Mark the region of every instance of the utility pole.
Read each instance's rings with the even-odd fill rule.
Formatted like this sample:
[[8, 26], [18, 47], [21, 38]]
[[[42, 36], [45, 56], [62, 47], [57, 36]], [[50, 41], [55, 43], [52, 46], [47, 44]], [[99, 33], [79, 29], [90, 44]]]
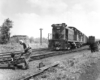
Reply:
[[42, 30], [44, 29], [40, 28], [40, 45], [42, 45]]

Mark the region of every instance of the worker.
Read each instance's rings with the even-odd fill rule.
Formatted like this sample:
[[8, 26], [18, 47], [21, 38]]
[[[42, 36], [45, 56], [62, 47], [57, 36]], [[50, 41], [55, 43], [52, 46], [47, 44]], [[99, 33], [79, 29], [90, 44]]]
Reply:
[[100, 50], [98, 48], [98, 43], [96, 41], [94, 45], [95, 52]]
[[98, 48], [98, 46], [96, 42], [90, 44], [90, 48], [92, 53], [98, 51], [99, 51]]
[[22, 40], [19, 40], [19, 42], [23, 47], [24, 51], [23, 54], [26, 54], [28, 50], [29, 46]]
[[24, 42], [23, 40], [19, 40], [19, 42], [23, 47], [24, 51], [21, 55], [21, 56], [26, 55], [23, 57], [25, 61], [25, 65], [27, 69], [29, 66], [28, 65], [30, 57], [31, 51], [30, 52], [31, 47]]
[[91, 52], [91, 53], [95, 52], [94, 47], [94, 43], [92, 43], [89, 45]]

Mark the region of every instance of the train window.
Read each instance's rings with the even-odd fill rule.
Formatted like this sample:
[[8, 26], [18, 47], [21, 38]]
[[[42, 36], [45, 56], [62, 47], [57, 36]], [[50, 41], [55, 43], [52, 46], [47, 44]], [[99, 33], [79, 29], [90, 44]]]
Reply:
[[64, 37], [64, 27], [60, 26], [56, 26], [58, 27], [53, 27], [53, 35], [54, 33], [53, 38], [56, 39], [63, 39]]
[[60, 30], [60, 27], [55, 28], [58, 30]]

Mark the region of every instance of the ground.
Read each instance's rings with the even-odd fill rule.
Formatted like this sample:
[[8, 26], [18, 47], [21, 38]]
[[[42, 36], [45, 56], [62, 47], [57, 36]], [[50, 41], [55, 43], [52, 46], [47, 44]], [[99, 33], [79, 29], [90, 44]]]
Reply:
[[[92, 72], [88, 72], [94, 70], [94, 74], [95, 73], [97, 74], [98, 72], [96, 71], [98, 71], [96, 67], [97, 66], [92, 66], [94, 67], [89, 69], [91, 70], [87, 71], [88, 69], [87, 65], [88, 66], [90, 63], [94, 62], [92, 63], [96, 62], [94, 63], [98, 62], [97, 61], [100, 57], [99, 51], [98, 53], [91, 54], [90, 51], [87, 51], [87, 53], [82, 52], [81, 54], [79, 53], [75, 53], [72, 55], [68, 54], [59, 56], [59, 57], [57, 56], [49, 58], [36, 61], [31, 62], [30, 65], [30, 69], [26, 70], [22, 70], [18, 69], [20, 70], [1, 69], [0, 71], [1, 77], [0, 75], [0, 80], [2, 79], [3, 80], [15, 80], [19, 78], [22, 78], [22, 75], [24, 78], [24, 76], [35, 73], [35, 72], [39, 70], [36, 68], [38, 66], [39, 62], [43, 62], [45, 65], [49, 65], [55, 62], [59, 62], [58, 61], [61, 63], [60, 66], [59, 66], [54, 69], [58, 71], [56, 73], [52, 73], [52, 75], [50, 75], [52, 71], [50, 71], [48, 73], [48, 71], [42, 74], [43, 77], [44, 74], [49, 75], [49, 78], [51, 77], [50, 76], [55, 75], [57, 76], [53, 78], [57, 78], [60, 74], [60, 78], [64, 74], [64, 76], [68, 75], [67, 76], [74, 78], [73, 77], [81, 78], [79, 80], [97, 80], [95, 79], [87, 79], [83, 76], [88, 76], [86, 75], [84, 73], [85, 69], [87, 72], [87, 74], [89, 75], [91, 74], [88, 74], [89, 73], [90, 73]], [[41, 78], [42, 77], [38, 76], [39, 79], [37, 80], [40, 80]], [[82, 73], [80, 77], [79, 73]], [[44, 78], [41, 80], [45, 80], [45, 78]], [[49, 80], [53, 80], [53, 79], [47, 79]], [[73, 79], [68, 79], [71, 80], [75, 80]], [[62, 72], [63, 70], [64, 72], [63, 74]], [[92, 74], [90, 75], [92, 76], [94, 75]], [[55, 79], [55, 80], [59, 80], [59, 79]], [[63, 79], [61, 79], [61, 80], [65, 80]], [[73, 64], [74, 61], [74, 66]], [[87, 54], [88, 52], [88, 56]], [[99, 53], [99, 57], [98, 55]], [[95, 64], [91, 64], [93, 65]], [[52, 68], [50, 69], [52, 70]], [[77, 80], [79, 79], [75, 79]], [[65, 74], [66, 72], [66, 75]]]
[[[56, 60], [55, 63], [56, 61], [58, 62], [59, 60], [60, 65], [56, 67], [51, 67], [51, 68], [40, 75], [34, 78], [34, 80], [67, 80], [65, 79], [70, 80], [100, 80], [99, 76], [100, 74], [100, 52], [97, 52], [93, 54], [89, 53], [88, 54], [88, 55], [84, 53], [79, 55], [76, 55], [72, 57], [71, 55], [70, 58], [67, 58], [67, 57], [60, 60], [61, 59]], [[53, 62], [55, 61], [51, 61]]]
[[34, 80], [100, 80], [100, 52], [91, 53], [90, 50], [86, 50], [88, 51], [79, 52], [68, 54], [57, 56], [52, 57], [40, 60], [30, 62], [29, 67], [30, 65], [30, 69], [26, 70], [16, 69], [18, 70], [6, 69], [0, 69], [0, 80], [17, 80], [28, 75], [33, 74], [38, 71], [37, 65], [38, 66], [40, 62], [43, 62], [46, 66], [54, 63], [55, 62], [59, 62], [60, 64], [56, 67], [52, 67], [48, 70], [46, 71], [42, 74], [34, 78]]

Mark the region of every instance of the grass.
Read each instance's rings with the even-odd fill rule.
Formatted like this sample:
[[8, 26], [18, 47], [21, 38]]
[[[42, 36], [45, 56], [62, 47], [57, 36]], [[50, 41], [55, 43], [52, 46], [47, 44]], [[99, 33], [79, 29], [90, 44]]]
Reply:
[[56, 67], [52, 67], [48, 70], [47, 70], [41, 74], [35, 77], [34, 80], [96, 80], [96, 79], [100, 73], [100, 56], [99, 52], [97, 53], [92, 54], [90, 53], [87, 55], [83, 54], [85, 55], [82, 54], [82, 56], [76, 57], [70, 58], [72, 59], [65, 60], [65, 59], [61, 61], [60, 60], [60, 65], [59, 65]]
[[[23, 49], [23, 47], [18, 43], [7, 43], [9, 44], [0, 45], [0, 53], [11, 52], [18, 51], [22, 51]], [[29, 44], [32, 48], [33, 49], [46, 48], [47, 46], [46, 42], [45, 44], [44, 42], [41, 46], [39, 43], [29, 43]]]
[[30, 44], [32, 43], [28, 44], [33, 48], [31, 49], [36, 49], [43, 48], [47, 48], [48, 46], [48, 44], [46, 43], [42, 43], [42, 45], [39, 44], [41, 43], [34, 43]]
[[17, 51], [21, 51], [22, 50], [22, 46], [17, 43], [10, 43], [6, 44], [0, 45], [0, 53], [10, 52]]

